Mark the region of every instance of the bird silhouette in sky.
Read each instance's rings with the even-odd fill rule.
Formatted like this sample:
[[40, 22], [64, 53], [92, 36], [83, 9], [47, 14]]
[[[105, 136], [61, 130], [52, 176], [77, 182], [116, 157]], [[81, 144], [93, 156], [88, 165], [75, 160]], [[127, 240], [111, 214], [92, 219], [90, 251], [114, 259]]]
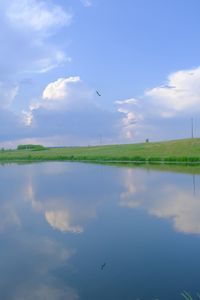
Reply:
[[103, 270], [106, 265], [106, 264], [105, 262], [102, 266], [101, 264], [101, 270]]
[[99, 97], [101, 96], [101, 95], [97, 90], [96, 92]]

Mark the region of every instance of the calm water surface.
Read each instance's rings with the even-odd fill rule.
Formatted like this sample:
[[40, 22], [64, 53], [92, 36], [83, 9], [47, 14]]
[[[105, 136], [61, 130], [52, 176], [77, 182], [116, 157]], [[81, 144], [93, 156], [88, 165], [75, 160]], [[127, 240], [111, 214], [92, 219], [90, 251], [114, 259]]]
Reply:
[[197, 300], [197, 292], [200, 292], [200, 176], [155, 171], [136, 168], [116, 167], [63, 162], [61, 163], [47, 163], [24, 165], [7, 165], [0, 168], [0, 299], [5, 300], [146, 300], [152, 299], [167, 300], [184, 299], [180, 294], [183, 290], [190, 292]]

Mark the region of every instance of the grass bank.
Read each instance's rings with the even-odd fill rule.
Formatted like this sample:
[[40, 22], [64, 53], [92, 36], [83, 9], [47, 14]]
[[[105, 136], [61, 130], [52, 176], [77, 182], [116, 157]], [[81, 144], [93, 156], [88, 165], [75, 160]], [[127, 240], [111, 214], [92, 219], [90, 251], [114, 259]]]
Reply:
[[77, 147], [55, 148], [46, 148], [42, 150], [34, 150], [28, 149], [8, 150], [0, 151], [0, 162], [25, 161], [59, 161], [63, 160], [68, 161], [83, 161], [106, 162], [127, 162], [150, 163], [200, 163], [200, 139], [183, 139], [181, 140], [177, 140], [161, 142], [131, 144], [113, 145], [86, 147]]

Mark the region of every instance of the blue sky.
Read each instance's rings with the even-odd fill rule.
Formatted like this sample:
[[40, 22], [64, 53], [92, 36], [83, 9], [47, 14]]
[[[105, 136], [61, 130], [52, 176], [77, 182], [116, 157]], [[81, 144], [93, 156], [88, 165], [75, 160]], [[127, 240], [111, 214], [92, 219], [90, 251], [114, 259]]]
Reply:
[[[115, 143], [130, 143], [143, 141], [148, 137], [151, 141], [190, 137], [190, 121], [193, 116], [195, 136], [200, 136], [200, 42], [199, 35], [200, 21], [199, 17], [200, 5], [198, 0], [153, 1], [141, 0], [110, 1], [102, 0], [2, 0], [0, 4], [0, 21], [1, 25], [0, 40], [0, 147], [14, 147], [20, 143], [41, 143], [48, 146], [75, 145], [96, 145], [101, 141], [106, 144]], [[96, 93], [96, 89], [102, 94], [100, 98]]]

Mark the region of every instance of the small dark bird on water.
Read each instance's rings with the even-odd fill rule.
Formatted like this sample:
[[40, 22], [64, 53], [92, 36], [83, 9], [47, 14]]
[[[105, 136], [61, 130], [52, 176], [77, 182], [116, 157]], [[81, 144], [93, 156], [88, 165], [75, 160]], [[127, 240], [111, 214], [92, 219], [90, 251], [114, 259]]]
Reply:
[[106, 264], [105, 262], [102, 266], [101, 264], [101, 270], [103, 270], [106, 265]]
[[96, 92], [98, 96], [100, 96], [102, 95], [97, 91]]

